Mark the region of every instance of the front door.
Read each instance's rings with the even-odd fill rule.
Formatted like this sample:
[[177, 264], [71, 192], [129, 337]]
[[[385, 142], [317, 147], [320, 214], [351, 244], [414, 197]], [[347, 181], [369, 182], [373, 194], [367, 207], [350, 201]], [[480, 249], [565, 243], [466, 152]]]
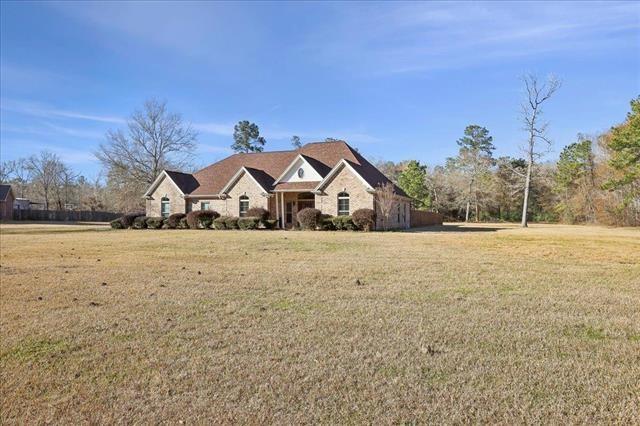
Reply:
[[285, 203], [285, 227], [290, 228], [288, 227], [292, 227], [293, 223], [293, 203], [294, 202], [290, 201]]

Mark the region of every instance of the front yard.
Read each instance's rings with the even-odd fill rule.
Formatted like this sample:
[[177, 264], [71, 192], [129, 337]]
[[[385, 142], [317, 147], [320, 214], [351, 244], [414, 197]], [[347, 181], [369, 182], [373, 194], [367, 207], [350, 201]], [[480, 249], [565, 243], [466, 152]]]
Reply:
[[500, 422], [505, 423], [637, 423], [640, 416], [640, 230], [541, 225], [524, 230], [508, 225], [437, 226], [426, 232], [392, 233], [158, 230], [110, 230], [102, 226], [2, 225], [0, 229], [0, 422], [141, 422], [302, 423]]

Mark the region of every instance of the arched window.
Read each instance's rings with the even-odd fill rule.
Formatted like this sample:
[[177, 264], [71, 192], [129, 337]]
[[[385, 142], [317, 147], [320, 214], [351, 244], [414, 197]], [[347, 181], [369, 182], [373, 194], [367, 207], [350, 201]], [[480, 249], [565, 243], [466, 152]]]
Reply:
[[249, 207], [249, 197], [245, 195], [243, 195], [239, 197], [239, 216], [242, 217], [246, 216], [246, 212], [248, 211]]
[[337, 211], [337, 215], [340, 216], [348, 216], [349, 214], [349, 194], [345, 192], [342, 192], [338, 194]]
[[161, 199], [161, 216], [167, 218], [165, 217], [169, 217], [170, 213], [170, 200], [166, 196]]

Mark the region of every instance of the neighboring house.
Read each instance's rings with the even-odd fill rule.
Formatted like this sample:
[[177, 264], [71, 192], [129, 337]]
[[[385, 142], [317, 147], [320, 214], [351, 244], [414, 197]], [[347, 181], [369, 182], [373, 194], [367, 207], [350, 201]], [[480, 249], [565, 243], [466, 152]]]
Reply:
[[27, 210], [31, 209], [31, 203], [29, 199], [27, 198], [15, 198], [14, 203], [14, 210]]
[[[254, 153], [239, 153], [226, 158], [192, 174], [164, 170], [155, 180], [144, 195], [146, 199], [146, 215], [151, 216], [162, 216], [204, 209], [214, 210], [223, 215], [243, 217], [250, 207], [261, 207], [269, 211], [272, 219], [277, 219], [280, 227], [289, 228], [295, 226], [297, 212], [308, 207], [316, 208], [324, 214], [336, 215], [351, 215], [355, 210], [364, 208], [376, 209], [374, 195], [376, 188], [390, 181], [375, 167], [344, 141], [310, 143], [297, 150]], [[410, 223], [410, 199], [401, 189], [396, 187], [397, 205], [390, 219], [390, 226], [394, 228], [408, 228]], [[382, 225], [378, 210], [378, 226]]]
[[13, 217], [13, 205], [15, 198], [11, 185], [3, 184], [0, 187], [0, 220], [11, 220]]

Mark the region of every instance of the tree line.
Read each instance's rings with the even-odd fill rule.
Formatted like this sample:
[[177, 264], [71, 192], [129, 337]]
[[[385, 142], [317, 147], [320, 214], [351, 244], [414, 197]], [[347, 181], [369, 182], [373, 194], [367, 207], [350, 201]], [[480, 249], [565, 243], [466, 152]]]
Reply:
[[[450, 220], [523, 222], [523, 211], [527, 212], [530, 220], [569, 223], [594, 223], [623, 226], [640, 226], [640, 97], [631, 101], [631, 109], [625, 121], [600, 134], [590, 136], [582, 134], [563, 148], [557, 161], [535, 161], [542, 153], [528, 144], [524, 153], [529, 157], [494, 157], [493, 139], [486, 128], [476, 125], [467, 126], [457, 144], [459, 148], [457, 156], [446, 159], [445, 164], [429, 167], [416, 160], [399, 162], [381, 161], [376, 165], [409, 195], [416, 199], [417, 207], [442, 213]], [[546, 136], [538, 134], [537, 139], [547, 144]], [[533, 132], [538, 132], [543, 128], [534, 126]], [[526, 203], [528, 189], [529, 203]]]
[[8, 183], [12, 185], [16, 198], [24, 198], [40, 203], [42, 208], [46, 210], [63, 210], [70, 209], [98, 211], [116, 211], [116, 206], [109, 202], [112, 198], [107, 187], [105, 187], [100, 178], [90, 180], [83, 176], [74, 172], [72, 168], [61, 160], [59, 156], [49, 151], [43, 151], [38, 154], [16, 160], [5, 161], [0, 164], [0, 183]]

